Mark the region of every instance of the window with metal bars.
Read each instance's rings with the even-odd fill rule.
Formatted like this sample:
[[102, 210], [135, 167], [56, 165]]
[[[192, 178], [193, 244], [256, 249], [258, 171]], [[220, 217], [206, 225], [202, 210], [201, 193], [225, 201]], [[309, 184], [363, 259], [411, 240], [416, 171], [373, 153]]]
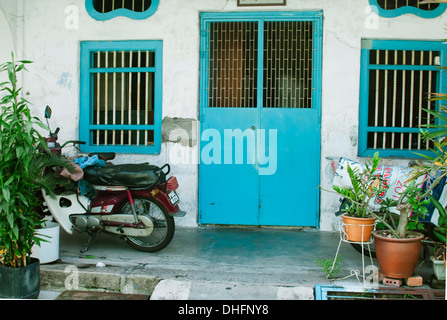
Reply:
[[436, 110], [436, 101], [429, 101], [429, 93], [442, 92], [445, 88], [443, 78], [439, 66], [445, 45], [440, 42], [408, 41], [391, 41], [387, 40], [379, 41], [363, 40], [362, 52], [360, 109], [359, 152], [361, 156], [371, 155], [377, 150], [384, 156], [416, 157], [415, 152], [424, 153], [428, 152], [432, 146], [421, 140], [420, 129], [434, 121], [425, 110]]
[[91, 16], [97, 20], [105, 20], [110, 19], [117, 16], [125, 16], [132, 19], [144, 19], [154, 14], [158, 7], [159, 0], [86, 0], [86, 8], [88, 12]]
[[86, 141], [85, 151], [108, 151], [138, 153], [159, 153], [161, 145], [161, 103], [162, 41], [118, 41], [116, 42], [82, 42], [81, 47], [81, 111], [80, 136], [81, 140]]
[[258, 100], [258, 66], [259, 48], [263, 48], [262, 107], [267, 108], [312, 108], [313, 21], [266, 21], [263, 25], [263, 42], [261, 47], [258, 41], [258, 34], [259, 26], [257, 21], [235, 21], [233, 22], [211, 22], [209, 40], [209, 107], [231, 107], [254, 108], [261, 104]]
[[435, 3], [421, 3], [421, 0], [370, 0], [370, 4], [373, 9], [377, 13], [381, 16], [388, 17], [393, 17], [409, 13], [417, 15], [424, 18], [431, 18], [436, 17], [440, 15], [444, 12], [447, 7], [447, 4]]
[[96, 11], [103, 13], [109, 12], [121, 8], [126, 9], [137, 12], [143, 12], [150, 8], [151, 0], [93, 0], [93, 6]]
[[402, 7], [409, 6], [415, 7], [422, 10], [433, 10], [435, 9], [440, 5], [435, 3], [430, 4], [428, 3], [422, 4], [421, 5], [420, 0], [377, 0], [377, 3], [381, 9], [388, 10], [397, 9]]

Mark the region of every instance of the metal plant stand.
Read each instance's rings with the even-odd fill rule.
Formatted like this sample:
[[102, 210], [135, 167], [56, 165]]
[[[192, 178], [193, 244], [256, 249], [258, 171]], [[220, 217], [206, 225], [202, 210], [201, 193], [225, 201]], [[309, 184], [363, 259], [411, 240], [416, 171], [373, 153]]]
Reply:
[[[343, 242], [348, 243], [352, 243], [361, 245], [362, 249], [362, 265], [363, 275], [362, 273], [363, 281], [363, 285], [364, 289], [368, 286], [366, 285], [365, 268], [365, 256], [364, 251], [366, 246], [369, 252], [369, 256], [371, 264], [373, 268], [373, 272], [377, 271], [376, 275], [378, 279], [378, 270], [374, 265], [370, 246], [374, 241], [373, 239], [372, 232], [370, 238], [366, 241], [350, 241], [346, 232], [345, 227], [349, 228], [350, 224], [348, 224], [341, 222], [340, 225], [340, 239], [336, 254], [332, 264], [331, 273], [335, 266], [339, 253], [340, 247]], [[358, 270], [352, 270], [350, 275], [346, 277], [342, 278], [343, 279], [350, 278], [348, 277], [356, 276], [358, 281], [360, 282], [359, 278], [359, 274]], [[368, 225], [361, 225], [362, 229], [362, 240], [363, 238], [364, 227], [372, 227], [369, 223]], [[378, 284], [378, 280], [373, 279], [374, 283]], [[340, 280], [339, 278], [334, 280]], [[375, 223], [374, 228], [375, 230]]]

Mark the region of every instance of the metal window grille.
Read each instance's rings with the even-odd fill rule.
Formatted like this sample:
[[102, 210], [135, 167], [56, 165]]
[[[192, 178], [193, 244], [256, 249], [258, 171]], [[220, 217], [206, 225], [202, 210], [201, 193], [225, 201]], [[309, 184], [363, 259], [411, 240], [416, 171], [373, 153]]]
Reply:
[[382, 9], [387, 10], [393, 10], [401, 7], [408, 6], [416, 7], [416, 8], [429, 11], [434, 10], [440, 5], [435, 3], [429, 4], [420, 4], [420, 0], [377, 0], [377, 3]]
[[332, 285], [323, 285], [317, 284], [315, 287], [315, 300], [394, 300], [444, 300], [445, 296], [444, 290], [438, 289], [403, 288], [388, 288], [384, 287], [379, 289], [370, 289], [351, 287], [344, 287]]
[[[144, 68], [153, 68], [155, 64], [155, 52], [143, 50], [140, 51], [98, 51], [91, 54], [92, 115], [93, 126], [103, 127], [106, 129], [96, 129], [91, 131], [91, 145], [149, 146], [154, 144], [154, 130], [139, 130], [142, 125], [154, 125], [154, 82], [154, 72], [140, 70]], [[131, 129], [114, 129], [120, 126], [138, 126]]]
[[210, 24], [210, 52], [209, 107], [257, 107], [257, 22], [215, 22]]
[[262, 48], [258, 41], [258, 22], [249, 21], [245, 22], [210, 22], [209, 47], [209, 107], [235, 107], [252, 108], [258, 106], [258, 60], [259, 50], [263, 51], [263, 59], [262, 63], [263, 73], [262, 103], [265, 108], [312, 108], [313, 25], [312, 21], [266, 21], [263, 26], [263, 39]]
[[424, 125], [433, 123], [433, 121], [423, 109], [435, 110], [435, 102], [428, 100], [428, 93], [437, 92], [438, 82], [440, 51], [399, 50], [370, 50], [369, 57], [369, 86], [368, 109], [368, 124], [369, 130], [367, 140], [367, 147], [375, 149], [416, 150], [428, 150], [430, 146], [422, 140], [419, 134], [419, 128]]
[[137, 12], [143, 12], [149, 9], [151, 5], [151, 0], [93, 0], [93, 6], [96, 11], [102, 13], [110, 12], [117, 9], [122, 9], [120, 8], [126, 9]]
[[271, 108], [311, 108], [312, 104], [312, 77], [313, 29], [312, 22], [308, 21], [274, 21], [265, 23], [264, 40], [264, 107]]

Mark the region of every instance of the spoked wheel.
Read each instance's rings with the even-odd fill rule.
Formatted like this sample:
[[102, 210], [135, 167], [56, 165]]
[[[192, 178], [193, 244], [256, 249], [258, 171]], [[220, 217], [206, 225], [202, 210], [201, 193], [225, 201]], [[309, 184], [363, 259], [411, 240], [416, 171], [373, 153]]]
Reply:
[[[139, 250], [149, 252], [154, 252], [162, 249], [168, 245], [172, 239], [175, 231], [175, 225], [174, 218], [167, 213], [164, 208], [151, 198], [143, 197], [134, 197], [134, 203], [137, 215], [143, 215], [151, 219], [154, 228], [152, 234], [144, 237], [126, 236], [127, 243], [131, 246]], [[126, 214], [133, 214], [130, 203], [126, 201], [121, 207], [119, 212]]]

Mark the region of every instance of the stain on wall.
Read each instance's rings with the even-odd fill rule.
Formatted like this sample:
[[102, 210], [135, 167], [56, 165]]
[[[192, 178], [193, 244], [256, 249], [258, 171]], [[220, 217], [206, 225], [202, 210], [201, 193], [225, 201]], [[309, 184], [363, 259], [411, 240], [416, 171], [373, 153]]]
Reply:
[[162, 143], [170, 142], [179, 143], [184, 146], [193, 147], [197, 145], [197, 122], [195, 119], [187, 118], [175, 118], [165, 117], [162, 122]]

